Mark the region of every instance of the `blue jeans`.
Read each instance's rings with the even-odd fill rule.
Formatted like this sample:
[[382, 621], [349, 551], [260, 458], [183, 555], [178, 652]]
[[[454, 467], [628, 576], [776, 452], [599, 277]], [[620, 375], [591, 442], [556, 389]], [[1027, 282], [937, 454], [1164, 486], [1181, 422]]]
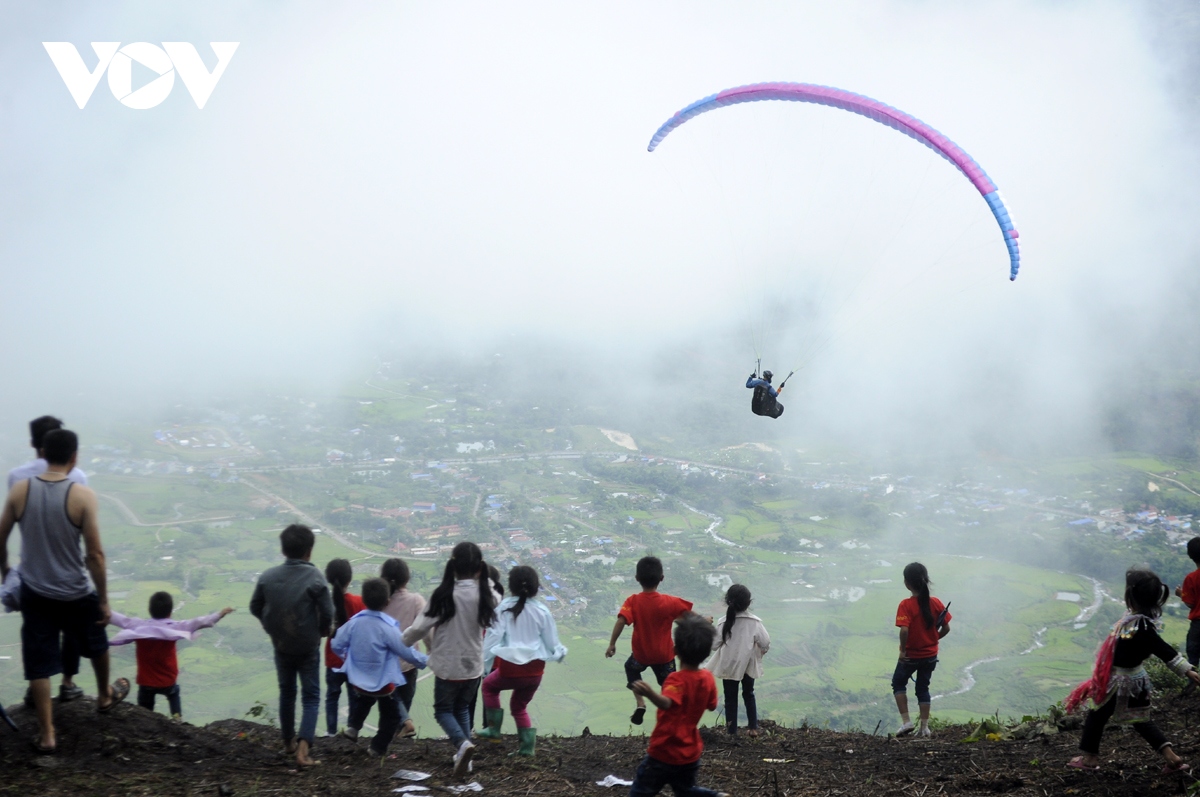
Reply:
[[689, 764], [679, 765], [667, 764], [646, 755], [638, 766], [633, 783], [630, 788], [629, 797], [654, 797], [667, 785], [671, 786], [676, 797], [716, 797], [720, 792], [694, 785], [699, 768], [699, 760]]
[[435, 678], [434, 709], [434, 716], [439, 725], [447, 734], [451, 743], [457, 748], [470, 737], [470, 706], [472, 698], [476, 695], [480, 682], [480, 678], [461, 681], [452, 681]]
[[1186, 653], [1187, 659], [1194, 667], [1200, 664], [1200, 619], [1190, 621], [1189, 628], [1186, 639]]
[[937, 656], [919, 659], [899, 659], [892, 680], [893, 694], [906, 694], [907, 683], [914, 672], [916, 673], [915, 693], [919, 704], [929, 704], [931, 700], [929, 687], [932, 674], [938, 662]]
[[[344, 673], [336, 672], [331, 668], [326, 668], [325, 674], [326, 694], [324, 705], [326, 715], [327, 733], [332, 736], [338, 732], [338, 705], [343, 685], [347, 685], [347, 678]], [[346, 688], [348, 714], [352, 716], [354, 712], [356, 694], [354, 688]]]
[[321, 660], [319, 647], [314, 647], [311, 652], [299, 654], [287, 654], [276, 651], [274, 657], [280, 694], [279, 705], [279, 719], [283, 740], [288, 742], [297, 737], [295, 730], [295, 704], [297, 693], [297, 680], [299, 678], [302, 712], [298, 738], [312, 746], [315, 734], [320, 706], [320, 678]]
[[176, 684], [169, 687], [152, 687], [139, 685], [137, 699], [138, 705], [153, 712], [157, 695], [162, 695], [167, 698], [169, 710], [172, 715], [181, 715], [181, 706], [180, 687]]

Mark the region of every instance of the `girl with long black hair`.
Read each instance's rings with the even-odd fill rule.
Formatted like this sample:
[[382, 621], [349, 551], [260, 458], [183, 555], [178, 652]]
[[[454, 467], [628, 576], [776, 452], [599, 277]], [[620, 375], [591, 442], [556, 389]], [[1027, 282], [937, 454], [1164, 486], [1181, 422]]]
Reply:
[[[409, 566], [402, 558], [390, 558], [380, 566], [380, 576], [388, 585], [390, 592], [389, 602], [383, 611], [397, 621], [402, 632], [411, 626], [426, 607], [426, 601], [423, 596], [408, 589], [411, 573]], [[401, 669], [407, 677], [406, 683], [398, 687], [396, 691], [397, 699], [403, 704], [406, 714], [410, 713], [417, 684], [414, 665], [401, 659]], [[411, 719], [406, 719], [399, 732], [400, 738], [408, 738], [416, 735], [415, 725]]]
[[501, 602], [497, 610], [497, 621], [488, 631], [484, 641], [485, 669], [491, 670], [482, 684], [485, 725], [476, 736], [499, 741], [504, 714], [500, 699], [501, 691], [511, 690], [510, 711], [518, 730], [520, 745], [517, 755], [531, 756], [535, 755], [536, 731], [526, 709], [540, 685], [546, 661], [561, 661], [568, 651], [559, 640], [555, 621], [546, 605], [535, 598], [540, 588], [538, 576], [533, 567], [517, 566], [510, 571], [508, 581], [510, 595]]
[[[347, 591], [354, 577], [351, 562], [340, 557], [329, 561], [325, 569], [325, 577], [330, 586], [334, 610], [334, 622], [324, 647], [326, 694], [325, 704], [327, 735], [334, 736], [338, 731], [338, 705], [343, 686], [348, 682], [344, 673], [334, 670], [343, 666], [343, 660], [332, 651], [331, 640], [337, 630], [365, 607], [361, 597]], [[353, 712], [354, 694], [352, 689], [346, 689], [348, 711]], [[343, 733], [349, 738], [357, 738], [357, 732], [348, 726]]]
[[[892, 679], [893, 693], [902, 722], [896, 736], [905, 736], [916, 732], [917, 736], [927, 738], [932, 735], [928, 726], [931, 701], [929, 686], [932, 674], [938, 662], [938, 642], [950, 632], [950, 621], [952, 617], [940, 600], [930, 594], [931, 583], [927, 569], [923, 564], [914, 561], [903, 569], [904, 585], [912, 595], [900, 603], [896, 615], [895, 625], [899, 628], [899, 658]], [[916, 676], [915, 690], [919, 706], [919, 728], [912, 723], [908, 708], [907, 683], [915, 672]]]
[[762, 676], [762, 658], [770, 648], [770, 638], [761, 620], [748, 611], [753, 598], [750, 591], [745, 585], [733, 584], [726, 592], [724, 600], [727, 606], [726, 616], [717, 623], [717, 633], [714, 639], [714, 653], [707, 666], [716, 678], [722, 679], [727, 733], [732, 736], [737, 734], [738, 706], [738, 689], [740, 684], [746, 713], [747, 735], [753, 737], [758, 736], [758, 718], [754, 688], [756, 679]]
[[434, 716], [455, 747], [455, 775], [460, 777], [469, 771], [474, 748], [470, 741], [469, 706], [478, 689], [483, 670], [482, 646], [484, 633], [495, 621], [495, 608], [500, 598], [492, 589], [486, 563], [478, 546], [470, 542], [461, 542], [455, 546], [445, 568], [442, 581], [432, 594], [426, 609], [403, 634], [403, 642], [410, 646], [423, 639], [429, 639], [429, 665], [435, 676]]

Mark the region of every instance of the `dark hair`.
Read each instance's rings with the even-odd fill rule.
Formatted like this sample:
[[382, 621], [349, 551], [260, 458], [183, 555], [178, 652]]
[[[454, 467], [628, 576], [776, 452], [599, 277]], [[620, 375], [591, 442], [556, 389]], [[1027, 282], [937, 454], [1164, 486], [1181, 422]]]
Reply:
[[302, 559], [309, 555], [313, 549], [315, 542], [315, 536], [309, 527], [299, 524], [291, 524], [280, 533], [281, 548], [283, 555], [290, 559]]
[[425, 614], [430, 617], [436, 618], [439, 625], [455, 617], [456, 609], [453, 596], [456, 580], [475, 578], [479, 585], [479, 595], [477, 619], [479, 625], [484, 628], [490, 627], [494, 621], [495, 602], [487, 570], [487, 565], [478, 546], [471, 542], [463, 541], [455, 546], [445, 568], [442, 581], [431, 595]]
[[367, 609], [374, 611], [381, 611], [387, 606], [390, 596], [390, 590], [387, 581], [381, 578], [371, 578], [364, 581], [362, 585], [362, 600]]
[[746, 611], [751, 603], [752, 597], [749, 589], [745, 585], [735, 584], [728, 589], [724, 598], [725, 602], [728, 606], [725, 623], [722, 630], [722, 642], [728, 641], [738, 613]]
[[407, 586], [411, 577], [410, 569], [405, 561], [399, 558], [390, 558], [381, 565], [379, 577], [387, 581], [391, 594]]
[[1169, 596], [1169, 589], [1153, 571], [1141, 568], [1131, 568], [1126, 573], [1125, 601], [1128, 609], [1155, 619], [1161, 615], [1162, 608]]
[[716, 632], [714, 626], [705, 619], [693, 613], [687, 613], [678, 621], [674, 633], [674, 644], [676, 653], [683, 664], [691, 666], [699, 666], [711, 653]]
[[173, 599], [171, 595], [163, 590], [152, 594], [150, 598], [148, 607], [150, 616], [154, 619], [166, 619], [170, 617], [173, 611]]
[[1200, 537], [1193, 537], [1187, 544], [1187, 555], [1192, 561], [1200, 565]]
[[62, 420], [50, 415], [45, 415], [31, 421], [29, 425], [31, 438], [30, 443], [33, 448], [40, 451], [43, 448], [44, 438], [47, 432], [63, 428], [64, 424]]
[[49, 465], [60, 466], [67, 465], [76, 454], [78, 450], [78, 437], [74, 432], [64, 429], [57, 429], [47, 432], [43, 439], [41, 450], [44, 457]]
[[348, 619], [345, 606], [345, 592], [354, 578], [351, 564], [348, 560], [341, 558], [335, 558], [327, 563], [324, 573], [326, 579], [332, 588], [332, 599], [334, 606], [334, 630], [341, 627]]
[[514, 620], [521, 615], [525, 607], [526, 601], [536, 595], [540, 587], [538, 576], [535, 570], [531, 567], [522, 565], [513, 568], [508, 574], [508, 586], [512, 594], [518, 598], [517, 603], [510, 607], [507, 611], [512, 613]]
[[645, 588], [655, 587], [662, 582], [664, 576], [662, 563], [659, 558], [652, 556], [647, 556], [640, 559], [637, 564], [635, 577], [639, 584]]
[[903, 569], [903, 577], [906, 586], [917, 593], [916, 598], [921, 611], [922, 617], [927, 627], [932, 629], [936, 621], [933, 614], [930, 599], [930, 581], [927, 569], [924, 565], [918, 562], [912, 562]]
[[488, 577], [494, 590], [499, 593], [502, 597], [505, 595], [505, 589], [502, 582], [499, 570], [494, 565], [488, 564], [487, 569]]

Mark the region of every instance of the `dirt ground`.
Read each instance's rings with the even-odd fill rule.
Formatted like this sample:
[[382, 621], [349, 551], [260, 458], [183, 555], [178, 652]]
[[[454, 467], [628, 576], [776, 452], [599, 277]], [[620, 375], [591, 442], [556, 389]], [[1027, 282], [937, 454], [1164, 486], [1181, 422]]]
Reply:
[[[452, 794], [451, 749], [445, 740], [396, 740], [385, 760], [370, 757], [365, 746], [341, 738], [318, 739], [314, 750], [322, 765], [300, 772], [282, 751], [277, 731], [261, 724], [228, 719], [203, 728], [175, 723], [130, 704], [121, 706], [110, 716], [97, 715], [93, 701], [82, 700], [55, 707], [61, 752], [53, 756], [36, 756], [30, 743], [35, 727], [33, 715], [18, 705], [9, 710], [21, 729], [19, 734], [0, 726], [0, 795], [284, 795], [384, 795], [410, 782], [390, 778], [400, 767], [428, 772], [431, 797]], [[1161, 761], [1136, 734], [1110, 728], [1102, 748], [1104, 767], [1098, 774], [1065, 769], [1064, 764], [1076, 751], [1078, 730], [1021, 741], [961, 742], [971, 729], [962, 725], [939, 729], [932, 740], [895, 739], [885, 735], [834, 732], [816, 728], [783, 728], [767, 722], [761, 737], [730, 742], [724, 734], [708, 729], [699, 783], [735, 796], [782, 797], [852, 795], [1119, 795], [1178, 794], [1197, 782], [1189, 776], [1161, 774]], [[537, 757], [531, 760], [507, 756], [518, 747], [514, 735], [498, 743], [480, 742], [474, 773], [466, 779], [482, 785], [484, 795], [624, 797], [628, 788], [596, 786], [595, 782], [610, 774], [630, 780], [646, 746], [644, 736], [598, 736], [586, 732], [580, 737], [539, 737]], [[1200, 765], [1200, 739], [1190, 723], [1200, 698], [1162, 698], [1156, 717], [1183, 757]]]

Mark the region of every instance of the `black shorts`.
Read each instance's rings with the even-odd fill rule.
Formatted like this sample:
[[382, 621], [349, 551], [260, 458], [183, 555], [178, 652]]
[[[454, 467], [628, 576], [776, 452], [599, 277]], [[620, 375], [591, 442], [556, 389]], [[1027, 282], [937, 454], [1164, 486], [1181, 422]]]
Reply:
[[100, 624], [101, 616], [98, 596], [94, 593], [75, 600], [63, 601], [42, 597], [22, 584], [21, 601], [22, 627], [21, 631], [22, 655], [26, 680], [48, 678], [62, 672], [60, 636], [74, 640], [80, 655], [89, 658], [103, 654], [109, 648], [105, 625]]
[[670, 673], [676, 672], [675, 659], [664, 663], [649, 665], [643, 664], [631, 656], [625, 662], [624, 667], [627, 679], [627, 686], [631, 686], [635, 681], [640, 680], [643, 672], [648, 668], [652, 670], [660, 687]]

